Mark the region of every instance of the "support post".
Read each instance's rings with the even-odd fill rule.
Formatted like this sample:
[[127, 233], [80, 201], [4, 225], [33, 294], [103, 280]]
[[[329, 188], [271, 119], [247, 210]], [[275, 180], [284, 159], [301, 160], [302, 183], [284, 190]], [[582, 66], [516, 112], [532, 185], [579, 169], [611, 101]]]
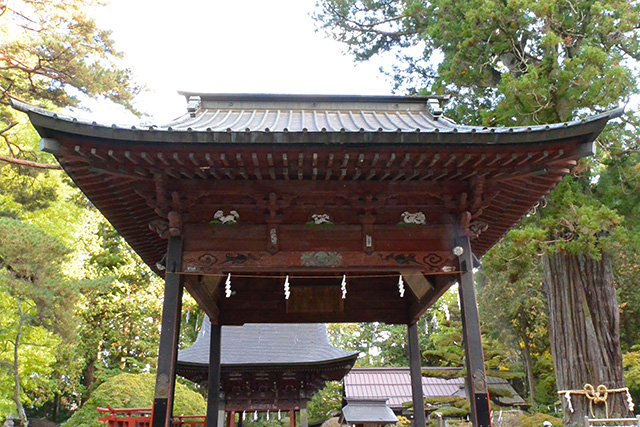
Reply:
[[221, 427], [224, 423], [224, 406], [222, 406], [222, 424], [219, 420], [219, 411], [224, 402], [221, 402], [220, 395], [220, 375], [221, 353], [221, 326], [211, 323], [210, 347], [209, 362], [208, 385], [207, 414], [207, 427]]
[[467, 389], [467, 394], [471, 407], [471, 419], [473, 427], [488, 427], [492, 426], [486, 375], [485, 369], [478, 309], [473, 273], [473, 263], [470, 243], [468, 237], [456, 238], [456, 246], [463, 250], [459, 256], [460, 270], [459, 291], [467, 373], [466, 383]]
[[417, 327], [417, 323], [408, 324], [408, 340], [409, 348], [410, 370], [413, 403], [414, 421], [414, 427], [423, 427], [426, 425], [424, 399], [422, 385], [421, 357], [420, 352]]
[[229, 421], [228, 423], [229, 427], [234, 427], [236, 426], [235, 419], [236, 412], [232, 410], [228, 413]]
[[292, 409], [289, 411], [290, 421], [290, 427], [296, 427], [295, 416], [295, 411], [296, 410]]
[[166, 264], [165, 287], [160, 342], [158, 356], [158, 360], [152, 419], [152, 427], [171, 427], [171, 421], [174, 395], [178, 346], [181, 316], [183, 287], [183, 280], [180, 274], [182, 251], [182, 237], [169, 237], [167, 260]]

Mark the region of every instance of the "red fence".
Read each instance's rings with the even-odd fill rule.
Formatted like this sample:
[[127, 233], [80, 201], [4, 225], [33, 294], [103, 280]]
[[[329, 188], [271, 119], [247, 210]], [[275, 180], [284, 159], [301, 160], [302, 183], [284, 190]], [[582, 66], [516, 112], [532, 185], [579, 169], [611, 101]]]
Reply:
[[[98, 418], [100, 421], [108, 423], [108, 427], [150, 427], [151, 423], [152, 409], [146, 408], [121, 408], [115, 409], [110, 407], [104, 408], [98, 407], [97, 410], [105, 415]], [[204, 427], [206, 423], [206, 416], [179, 416], [172, 418], [172, 427]]]

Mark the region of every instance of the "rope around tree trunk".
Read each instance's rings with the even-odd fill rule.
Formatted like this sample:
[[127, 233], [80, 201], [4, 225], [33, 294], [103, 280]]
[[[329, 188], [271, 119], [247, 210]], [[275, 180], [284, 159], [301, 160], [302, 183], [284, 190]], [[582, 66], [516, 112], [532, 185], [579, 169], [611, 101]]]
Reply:
[[573, 414], [574, 410], [571, 401], [571, 395], [573, 394], [586, 396], [589, 401], [589, 407], [592, 417], [596, 418], [593, 409], [593, 405], [596, 404], [604, 403], [605, 407], [605, 414], [607, 418], [609, 417], [607, 399], [609, 393], [620, 393], [625, 392], [627, 396], [628, 408], [630, 412], [633, 412], [635, 406], [633, 402], [628, 387], [623, 388], [609, 389], [604, 385], [600, 385], [596, 388], [587, 383], [582, 390], [561, 390], [556, 393], [564, 396], [567, 401], [568, 408]]

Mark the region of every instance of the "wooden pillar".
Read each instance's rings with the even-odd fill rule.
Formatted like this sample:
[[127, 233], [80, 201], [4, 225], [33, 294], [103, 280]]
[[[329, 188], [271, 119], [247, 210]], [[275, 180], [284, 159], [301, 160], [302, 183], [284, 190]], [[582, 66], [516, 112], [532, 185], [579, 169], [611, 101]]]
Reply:
[[152, 418], [152, 427], [170, 427], [174, 395], [178, 346], [182, 305], [183, 281], [180, 273], [182, 253], [182, 238], [171, 236], [169, 240], [166, 266], [164, 299], [161, 330]]
[[471, 248], [468, 237], [456, 238], [456, 246], [463, 250], [459, 256], [460, 270], [459, 291], [467, 373], [466, 383], [467, 389], [467, 394], [471, 407], [471, 419], [473, 427], [491, 427], [491, 418], [486, 375], [484, 361], [479, 318], [473, 272], [473, 264]]
[[408, 340], [409, 348], [410, 370], [414, 417], [414, 427], [424, 427], [426, 423], [424, 400], [422, 384], [421, 357], [418, 338], [417, 323], [408, 324]]
[[289, 411], [290, 421], [290, 427], [296, 427], [295, 416], [295, 411], [296, 410], [292, 409]]
[[234, 411], [230, 411], [228, 414], [228, 423], [229, 427], [235, 427], [236, 423], [235, 422], [235, 418], [236, 412]]
[[206, 427], [223, 427], [219, 420], [219, 411], [222, 403], [220, 397], [220, 375], [221, 353], [221, 326], [212, 323], [211, 326], [208, 383], [207, 416], [207, 423]]

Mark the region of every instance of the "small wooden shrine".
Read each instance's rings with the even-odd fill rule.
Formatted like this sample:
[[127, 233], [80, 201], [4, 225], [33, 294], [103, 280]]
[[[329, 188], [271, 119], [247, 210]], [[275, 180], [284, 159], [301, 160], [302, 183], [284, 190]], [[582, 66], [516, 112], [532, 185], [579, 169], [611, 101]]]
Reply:
[[[307, 426], [306, 404], [324, 386], [326, 381], [340, 381], [349, 372], [358, 357], [358, 353], [349, 353], [330, 345], [325, 324], [246, 324], [242, 326], [223, 326], [221, 340], [221, 374], [220, 387], [222, 394], [219, 415], [221, 422], [226, 411], [228, 424], [234, 426], [236, 413], [240, 422], [248, 415], [250, 421], [256, 413], [270, 412], [274, 418], [282, 413], [288, 413], [291, 425], [295, 427], [295, 413], [299, 412], [302, 426]], [[178, 375], [198, 383], [207, 384], [209, 371], [211, 324], [206, 318], [195, 343], [190, 347], [178, 352], [177, 371]]]
[[185, 93], [188, 114], [165, 126], [121, 126], [82, 121], [16, 102], [14, 107], [27, 113], [42, 138], [41, 149], [53, 154], [67, 173], [149, 266], [167, 278], [152, 425], [170, 427], [182, 290], [186, 288], [212, 320], [208, 426], [217, 426], [221, 326], [249, 323], [380, 322], [408, 324], [414, 406], [417, 426], [424, 426], [416, 321], [453, 283], [459, 283], [473, 426], [490, 426], [490, 415], [473, 277], [474, 256], [481, 257], [573, 168], [580, 158], [592, 154], [594, 141], [609, 119], [620, 114], [619, 109], [572, 123], [510, 128], [471, 127], [456, 124], [442, 115], [441, 97], [337, 96]]

